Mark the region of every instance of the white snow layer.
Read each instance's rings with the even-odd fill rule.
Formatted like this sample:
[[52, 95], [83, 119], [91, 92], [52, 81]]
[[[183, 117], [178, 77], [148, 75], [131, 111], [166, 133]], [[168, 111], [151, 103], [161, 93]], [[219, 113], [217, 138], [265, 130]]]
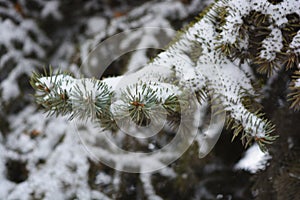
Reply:
[[264, 153], [260, 150], [258, 145], [256, 143], [248, 149], [245, 153], [244, 157], [236, 164], [234, 168], [237, 169], [241, 169], [246, 170], [252, 173], [255, 173], [260, 170], [264, 170], [266, 167], [268, 160], [272, 158], [271, 157], [268, 153]]

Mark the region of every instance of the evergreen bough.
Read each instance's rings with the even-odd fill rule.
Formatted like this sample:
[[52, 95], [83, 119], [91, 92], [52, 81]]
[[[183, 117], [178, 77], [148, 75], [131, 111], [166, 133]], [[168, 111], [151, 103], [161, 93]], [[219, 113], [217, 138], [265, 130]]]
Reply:
[[[72, 118], [76, 117], [98, 121], [103, 128], [112, 130], [116, 128], [115, 120], [124, 117], [127, 110], [131, 119], [137, 124], [142, 125], [147, 124], [152, 117], [162, 111], [168, 116], [168, 120], [176, 124], [176, 120], [186, 105], [182, 100], [188, 99], [188, 95], [196, 95], [199, 103], [210, 101], [218, 102], [225, 110], [228, 118], [227, 123], [233, 130], [233, 138], [241, 134], [246, 146], [252, 141], [256, 141], [264, 152], [267, 144], [271, 143], [277, 138], [272, 133], [275, 127], [264, 115], [256, 101], [262, 98], [260, 91], [267, 87], [275, 76], [282, 72], [292, 74], [288, 97], [291, 103], [291, 109], [300, 110], [300, 73], [299, 69], [300, 49], [300, 0], [270, 1], [264, 0], [218, 0], [199, 16], [197, 20], [178, 33], [176, 37], [166, 49], [139, 71], [129, 75], [137, 80], [129, 85], [116, 89], [114, 83], [119, 81], [121, 77], [114, 77], [101, 80], [83, 78], [78, 80], [65, 73], [50, 74], [50, 76], [34, 73], [32, 78], [31, 83], [36, 92], [36, 101], [44, 107], [51, 114], [69, 114]], [[112, 104], [114, 98], [120, 100]]]

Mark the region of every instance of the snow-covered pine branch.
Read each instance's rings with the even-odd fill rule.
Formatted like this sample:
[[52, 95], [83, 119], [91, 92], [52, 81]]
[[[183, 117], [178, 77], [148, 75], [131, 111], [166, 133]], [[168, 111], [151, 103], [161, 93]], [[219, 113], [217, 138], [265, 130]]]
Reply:
[[[168, 83], [158, 83], [154, 80], [149, 71], [145, 72], [145, 68], [131, 76], [125, 78], [131, 81], [136, 79], [136, 83], [129, 85], [123, 83], [127, 81], [123, 79], [122, 87], [116, 88], [116, 85], [122, 77], [108, 78], [102, 81], [87, 78], [81, 79], [76, 79], [69, 75], [65, 74], [39, 78], [37, 73], [33, 78], [33, 86], [37, 91], [36, 97], [37, 103], [42, 104], [51, 114], [70, 114], [70, 118], [78, 117], [82, 119], [88, 118], [89, 120], [100, 119], [100, 122], [105, 129], [115, 127], [115, 118], [123, 118], [127, 111], [130, 110], [130, 115], [135, 123], [140, 125], [150, 119], [156, 109], [164, 110], [170, 114], [178, 112], [181, 108], [178, 98], [178, 94], [183, 100], [183, 92], [177, 87]], [[146, 74], [153, 79], [145, 79]], [[112, 106], [113, 98], [116, 100]], [[162, 74], [161, 69], [159, 74]], [[181, 101], [181, 106], [184, 105]], [[171, 77], [171, 70], [169, 73]]]
[[[152, 86], [150, 82], [144, 81], [146, 77], [153, 81], [153, 76], [157, 76], [158, 67], [163, 66], [168, 72], [164, 74], [159, 74], [158, 80], [166, 81], [167, 85], [157, 84], [155, 92], [155, 104], [164, 104], [157, 99], [162, 98], [159, 94], [162, 90], [174, 91], [169, 87], [185, 88], [190, 91], [204, 93], [203, 98], [218, 98], [228, 114], [229, 120], [233, 123], [234, 135], [243, 132], [243, 138], [247, 139], [247, 143], [254, 139], [259, 143], [261, 148], [265, 149], [264, 144], [272, 141], [276, 138], [269, 134], [275, 129], [268, 120], [264, 119], [258, 111], [251, 109], [251, 105], [246, 103], [248, 99], [256, 96], [252, 83], [255, 79], [254, 73], [266, 74], [270, 77], [279, 72], [283, 67], [296, 72], [299, 61], [299, 23], [300, 4], [298, 0], [277, 2], [269, 1], [250, 1], [225, 0], [217, 2], [204, 12], [198, 20], [182, 31], [178, 35], [165, 51], [161, 53], [151, 62], [136, 74], [132, 73], [130, 77], [136, 77], [137, 95], [142, 93], [143, 83], [150, 90]], [[67, 76], [55, 75], [49, 78], [34, 76], [33, 87], [44, 93], [41, 97], [37, 97], [37, 101], [42, 104], [50, 111], [56, 110], [57, 113], [65, 113], [70, 103], [66, 98], [74, 99], [74, 91], [90, 94], [91, 101], [82, 101], [82, 106], [95, 108], [96, 116], [104, 113], [111, 118], [111, 108], [104, 112], [101, 107], [98, 111], [96, 101], [106, 102], [110, 97], [103, 97], [97, 93], [113, 94], [112, 86], [105, 79], [101, 81], [93, 80], [77, 80]], [[128, 99], [122, 97], [122, 101], [129, 106], [141, 107], [148, 106], [145, 101], [132, 102]], [[294, 100], [292, 107], [299, 108], [298, 90], [291, 100]], [[94, 83], [92, 91], [83, 91], [86, 83]], [[175, 77], [179, 79], [178, 85], [168, 81]], [[77, 110], [72, 110], [73, 114], [85, 116]], [[50, 103], [58, 96], [62, 102], [54, 101], [54, 105]], [[166, 97], [174, 95], [171, 91]], [[92, 102], [92, 104], [85, 104], [85, 102]], [[209, 95], [208, 91], [214, 93]], [[141, 116], [140, 113], [134, 116]], [[54, 90], [50, 89], [54, 85]], [[295, 84], [297, 89], [297, 80]], [[92, 111], [87, 113], [92, 114]]]

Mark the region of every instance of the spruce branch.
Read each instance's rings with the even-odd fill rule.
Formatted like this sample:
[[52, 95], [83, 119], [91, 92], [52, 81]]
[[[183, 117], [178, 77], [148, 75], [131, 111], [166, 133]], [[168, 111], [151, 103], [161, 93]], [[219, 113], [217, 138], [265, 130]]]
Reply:
[[[252, 102], [244, 100], [249, 96], [254, 98], [257, 94], [252, 83], [256, 81], [255, 73], [266, 75], [267, 79], [276, 76], [278, 72], [284, 69], [294, 72], [296, 77], [290, 88], [293, 92], [290, 96], [293, 102], [291, 108], [299, 108], [298, 68], [299, 60], [300, 28], [299, 24], [300, 6], [299, 2], [295, 0], [274, 4], [269, 1], [251, 1], [219, 0], [206, 9], [195, 21], [181, 31], [177, 35], [164, 52], [159, 54], [141, 70], [130, 75], [131, 78], [136, 77], [133, 83], [117, 93], [113, 92], [108, 81], [91, 80], [87, 79], [83, 82], [66, 76], [57, 75], [53, 77], [54, 82], [46, 83], [44, 78], [37, 77], [33, 80], [38, 83], [33, 85], [37, 91], [43, 95], [37, 97], [37, 102], [53, 112], [62, 113], [70, 113], [74, 117], [84, 118], [83, 109], [90, 115], [95, 116], [106, 125], [113, 122], [116, 116], [118, 120], [129, 116], [137, 125], [147, 124], [154, 112], [165, 114], [170, 118], [178, 116], [181, 104], [178, 95], [186, 93], [196, 95], [200, 103], [208, 100], [218, 102], [226, 110], [233, 132], [233, 138], [242, 133], [242, 139], [246, 145], [255, 140], [260, 146], [262, 150], [266, 150], [265, 145], [273, 142], [276, 137], [271, 135], [275, 126], [261, 114], [261, 107], [254, 106], [250, 109]], [[119, 99], [112, 110], [111, 100], [116, 95]], [[84, 83], [91, 85], [92, 91], [85, 90]], [[166, 92], [170, 86], [175, 87], [175, 92]], [[167, 84], [161, 84], [161, 80], [168, 80]], [[162, 90], [168, 94], [161, 97]], [[158, 66], [165, 66], [163, 70]], [[85, 106], [80, 106], [81, 101]]]
[[73, 110], [71, 118], [78, 117], [82, 119], [86, 118], [87, 116], [93, 118], [91, 119], [100, 118], [109, 115], [109, 105], [111, 98], [112, 93], [110, 92], [108, 87], [106, 84], [95, 79], [88, 80], [83, 78], [80, 83], [75, 84], [74, 88], [70, 94], [71, 98], [71, 102]]
[[46, 77], [36, 73], [34, 73], [31, 79], [31, 84], [36, 91], [36, 102], [44, 107], [44, 108], [50, 115], [55, 114], [68, 115], [70, 119], [77, 118], [85, 120], [90, 119], [99, 122], [104, 129], [110, 129], [114, 130], [116, 127], [116, 120], [121, 120], [127, 118], [134, 121], [138, 125], [146, 125], [152, 121], [159, 120], [161, 115], [170, 115], [176, 113], [180, 116], [181, 108], [188, 103], [183, 103], [178, 96], [181, 94], [179, 87], [165, 83], [155, 83], [149, 82], [145, 83], [141, 81], [123, 88], [113, 91], [107, 80], [103, 81], [92, 79], [76, 79], [66, 73], [53, 75], [51, 71], [51, 75]]
[[51, 115], [69, 115], [70, 119], [77, 117], [81, 119], [85, 119], [90, 118], [90, 119], [101, 118], [104, 116], [109, 116], [108, 106], [111, 98], [111, 94], [107, 85], [106, 84], [95, 79], [75, 79], [70, 75], [66, 73], [57, 73], [56, 75], [52, 75], [52, 70], [50, 70], [50, 76], [44, 76], [34, 72], [30, 82], [32, 86], [36, 91], [35, 98], [37, 103], [43, 106], [46, 111]]
[[144, 83], [137, 83], [127, 87], [126, 90], [122, 91], [120, 101], [116, 107], [113, 108], [115, 112], [115, 117], [118, 119], [129, 117], [138, 125], [146, 125], [150, 123], [154, 119], [153, 117], [154, 113], [158, 114], [159, 110], [162, 110], [162, 99], [157, 96], [158, 89], [154, 90], [150, 87], [151, 83], [148, 84]]
[[43, 77], [48, 75], [47, 74], [46, 70], [44, 75], [37, 73], [33, 73], [30, 82], [32, 86], [36, 91], [35, 98], [37, 103], [44, 107], [46, 111], [47, 111], [49, 115], [66, 115], [70, 113], [72, 109], [72, 106], [69, 101], [69, 95], [65, 89], [61, 87], [63, 79], [68, 77], [69, 75], [65, 73], [66, 74], [62, 74], [61, 75], [59, 71], [56, 75], [54, 75], [52, 70], [50, 67], [49, 80], [45, 82]]

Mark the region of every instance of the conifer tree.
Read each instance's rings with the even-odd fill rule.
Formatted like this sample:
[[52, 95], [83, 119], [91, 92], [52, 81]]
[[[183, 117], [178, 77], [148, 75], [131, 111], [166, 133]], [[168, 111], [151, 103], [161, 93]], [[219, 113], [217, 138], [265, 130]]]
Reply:
[[[209, 0], [132, 1], [110, 0], [97, 1], [91, 0], [62, 1], [24, 0], [0, 1], [0, 174], [0, 199], [84, 199], [291, 199], [300, 199], [299, 187], [300, 167], [299, 113], [300, 103], [300, 0], [218, 0], [213, 3]], [[255, 175], [239, 169], [237, 162], [264, 154], [264, 163]], [[112, 63], [108, 63], [123, 47], [140, 50], [122, 56]], [[172, 33], [171, 29], [180, 29], [186, 22], [191, 22], [178, 33], [169, 44], [165, 43]], [[109, 44], [105, 43], [106, 39], [123, 31], [124, 37]], [[194, 19], [207, 3], [212, 4]], [[263, 153], [251, 151], [256, 148], [256, 142]], [[163, 49], [155, 50], [157, 44], [164, 45]], [[151, 31], [140, 26], [157, 27]], [[97, 66], [109, 65], [106, 71]], [[151, 49], [143, 49], [146, 43]], [[46, 67], [50, 62], [53, 67]]]

